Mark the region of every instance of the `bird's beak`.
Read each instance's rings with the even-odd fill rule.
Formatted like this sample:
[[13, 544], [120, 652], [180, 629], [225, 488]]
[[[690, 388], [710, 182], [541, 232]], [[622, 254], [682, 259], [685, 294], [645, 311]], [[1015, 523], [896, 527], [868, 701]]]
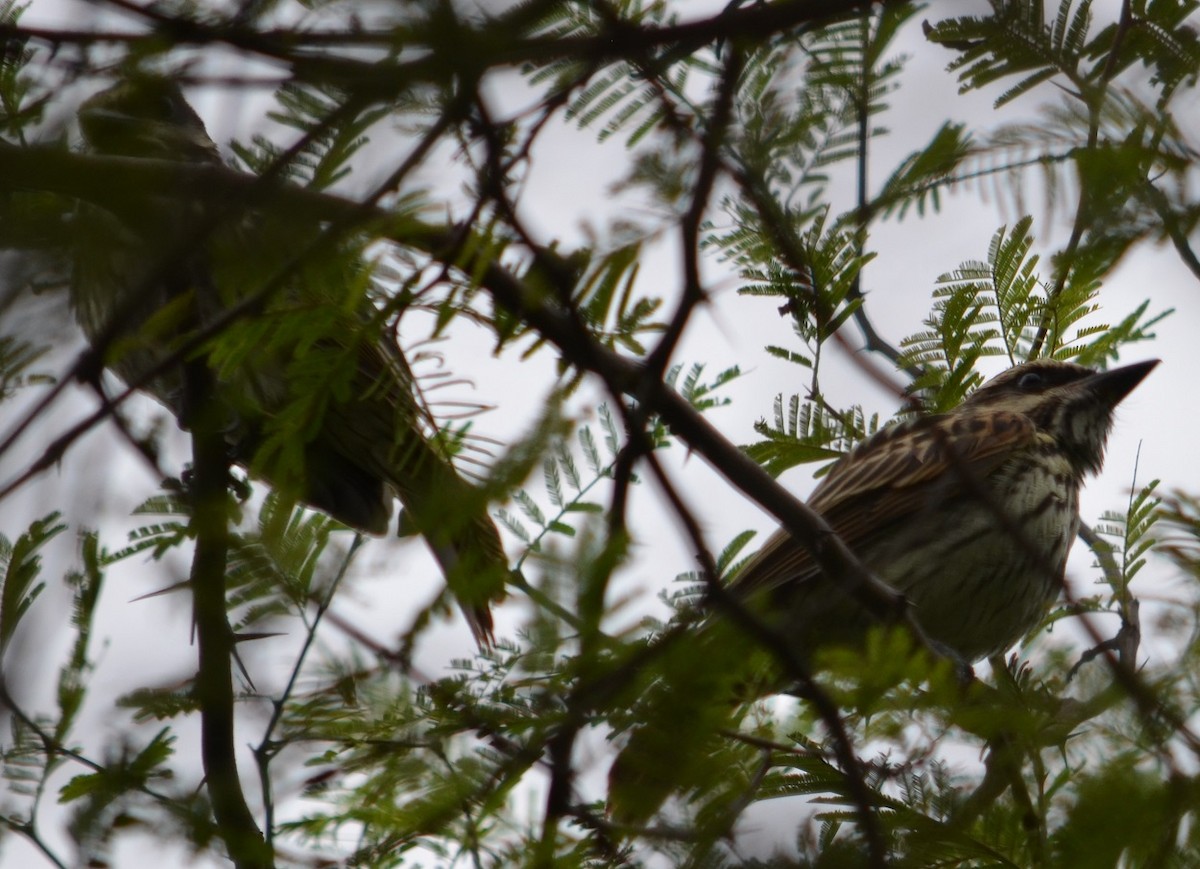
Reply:
[[1106, 402], [1110, 409], [1118, 404], [1159, 364], [1160, 360], [1154, 359], [1097, 373], [1084, 381], [1087, 390]]

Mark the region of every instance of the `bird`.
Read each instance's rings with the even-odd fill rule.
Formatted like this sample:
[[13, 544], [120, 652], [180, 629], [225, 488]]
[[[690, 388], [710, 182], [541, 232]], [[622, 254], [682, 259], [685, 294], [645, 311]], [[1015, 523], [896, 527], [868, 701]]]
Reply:
[[[1079, 495], [1086, 476], [1099, 472], [1116, 407], [1159, 364], [1156, 359], [1102, 371], [1051, 358], [1037, 358], [1000, 372], [948, 413], [919, 415], [884, 427], [834, 463], [807, 501], [870, 572], [902, 596], [914, 621], [934, 650], [966, 672], [973, 661], [1004, 652], [1036, 626], [1062, 588], [1067, 557], [1079, 528]], [[727, 588], [732, 600], [775, 636], [757, 636], [717, 609], [685, 614], [680, 624], [694, 626], [690, 632], [675, 631], [660, 638], [655, 668], [646, 668], [629, 692], [630, 720], [646, 723], [631, 729], [609, 772], [608, 809], [614, 820], [644, 824], [673, 790], [685, 792], [720, 779], [713, 744], [717, 734], [735, 726], [746, 701], [782, 691], [807, 696], [808, 685], [796, 683], [796, 662], [808, 674], [822, 662], [818, 653], [831, 648], [861, 646], [878, 620], [839, 577], [825, 576], [805, 543], [781, 528], [734, 572]]]
[[[187, 426], [189, 410], [179, 368], [157, 371], [158, 362], [231, 309], [244, 304], [244, 316], [232, 317], [205, 345], [232, 460], [277, 489], [359, 531], [380, 535], [389, 529], [393, 496], [403, 504], [402, 525], [424, 535], [480, 646], [494, 642], [490, 602], [502, 597], [509, 570], [502, 542], [482, 491], [458, 471], [432, 417], [417, 395], [416, 380], [378, 305], [371, 301], [372, 275], [361, 254], [368, 237], [346, 234], [320, 255], [293, 267], [297, 252], [326, 241], [317, 222], [271, 209], [190, 199], [166, 189], [114, 190], [106, 203], [88, 203], [79, 210], [70, 294], [75, 316], [107, 367], [127, 383], [142, 386]], [[87, 99], [76, 113], [85, 147], [91, 154], [227, 168], [202, 121], [171, 77], [145, 74], [125, 79]], [[277, 290], [269, 283], [284, 275]]]
[[[907, 600], [913, 618], [928, 638], [968, 663], [1005, 651], [1038, 624], [1061, 589], [1069, 550], [1079, 530], [1079, 494], [1087, 475], [1099, 472], [1116, 407], [1158, 363], [1158, 359], [1102, 371], [1050, 357], [1021, 363], [991, 378], [949, 413], [922, 415], [883, 428], [835, 463], [808, 499], [808, 506], [820, 514], [867, 569]], [[805, 545], [780, 529], [738, 571], [730, 589], [742, 599], [758, 602], [803, 653], [831, 643], [851, 643], [868, 629], [872, 619], [841, 585], [824, 577]]]

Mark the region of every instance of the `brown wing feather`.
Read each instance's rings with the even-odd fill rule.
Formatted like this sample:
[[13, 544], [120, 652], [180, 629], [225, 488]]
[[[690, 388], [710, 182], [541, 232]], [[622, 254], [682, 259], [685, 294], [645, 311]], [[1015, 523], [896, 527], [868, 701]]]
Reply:
[[[831, 470], [809, 499], [808, 505], [820, 513], [852, 551], [871, 531], [918, 510], [930, 493], [922, 484], [946, 473], [944, 497], [951, 497], [963, 488], [962, 475], [950, 472], [952, 462], [977, 479], [984, 479], [1016, 449], [1035, 440], [1037, 431], [1029, 417], [1003, 410], [976, 413], [929, 416], [884, 429], [854, 449]], [[742, 569], [735, 580], [735, 588], [742, 592], [770, 588], [811, 575], [815, 570], [808, 548], [780, 529]]]

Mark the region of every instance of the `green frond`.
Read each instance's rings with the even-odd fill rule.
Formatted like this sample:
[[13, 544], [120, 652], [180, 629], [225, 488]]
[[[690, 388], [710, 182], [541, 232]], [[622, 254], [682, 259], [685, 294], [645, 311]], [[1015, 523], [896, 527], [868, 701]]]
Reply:
[[695, 363], [689, 369], [682, 383], [676, 387], [676, 381], [682, 370], [682, 365], [672, 366], [664, 380], [667, 385], [676, 388], [694, 409], [702, 412], [717, 407], [728, 405], [732, 401], [727, 397], [716, 395], [716, 391], [741, 375], [740, 369], [736, 366], [723, 370], [710, 382], [706, 383], [701, 380], [705, 366], [701, 363]]
[[[1196, 71], [1200, 66], [1200, 34], [1189, 23], [1200, 6], [1195, 0], [1150, 0], [1138, 4], [1137, 26], [1128, 29], [1115, 65], [1117, 70], [1125, 70], [1137, 63], [1150, 71], [1152, 82], [1161, 93], [1159, 105], [1164, 107], [1175, 95], [1183, 83], [1196, 81]], [[1098, 68], [1109, 62], [1108, 54], [1120, 26], [1115, 22], [1098, 31], [1087, 47], [1088, 55]]]
[[1159, 550], [1171, 560], [1187, 576], [1200, 581], [1200, 497], [1177, 489], [1164, 499], [1159, 508], [1159, 520], [1163, 526], [1163, 538]]
[[1105, 573], [1104, 579], [1111, 584], [1115, 578], [1120, 583], [1112, 586], [1113, 593], [1123, 600], [1129, 593], [1129, 584], [1145, 565], [1147, 553], [1159, 543], [1153, 533], [1156, 524], [1164, 515], [1161, 509], [1162, 501], [1157, 492], [1160, 481], [1156, 479], [1137, 490], [1131, 497], [1124, 512], [1105, 511], [1095, 529], [1111, 544], [1113, 555], [1119, 567], [1119, 577], [1112, 577]]
[[763, 349], [770, 355], [799, 366], [812, 369], [813, 365], [812, 358], [800, 352], [773, 345], [769, 345]]
[[119, 708], [131, 710], [135, 721], [142, 722], [169, 720], [197, 712], [198, 704], [193, 687], [189, 684], [185, 689], [161, 689], [151, 688], [137, 689], [119, 698], [116, 704]]
[[6, 734], [6, 742], [0, 766], [0, 772], [10, 798], [10, 813], [15, 814], [27, 810], [36, 798], [47, 775], [57, 766], [56, 759], [46, 751], [40, 734], [25, 722], [14, 716]]
[[[1146, 316], [1151, 302], [1147, 299], [1118, 323], [1101, 331], [1090, 330], [1078, 332], [1072, 340], [1061, 345], [1064, 353], [1080, 364], [1096, 367], [1104, 367], [1109, 363], [1116, 360], [1123, 347], [1152, 340], [1157, 336], [1153, 328], [1164, 319], [1174, 313], [1174, 309], [1167, 309], [1150, 316]], [[1079, 343], [1086, 338], [1093, 339], [1084, 343]]]
[[996, 99], [995, 104], [997, 108], [1014, 101], [1042, 83], [1051, 79], [1059, 72], [1055, 69], [1047, 68], [1036, 72], [1026, 77], [1016, 84], [1009, 87]]
[[46, 385], [54, 383], [54, 378], [49, 374], [31, 370], [36, 362], [43, 356], [48, 348], [38, 346], [11, 335], [2, 335], [0, 339], [0, 402], [6, 401], [21, 389], [36, 385]]
[[719, 574], [723, 577], [733, 574], [730, 568], [734, 566], [738, 556], [755, 535], [754, 531], [743, 531], [734, 537], [729, 543], [725, 545], [717, 556], [716, 563]]
[[808, 357], [816, 357], [816, 348], [838, 330], [862, 305], [862, 298], [854, 294], [861, 269], [874, 258], [874, 254], [860, 252], [856, 233], [848, 227], [849, 220], [826, 221], [827, 215], [821, 214], [794, 242], [802, 253], [806, 271], [799, 274], [770, 259], [763, 264], [764, 271], [744, 269], [743, 276], [760, 281], [739, 289], [742, 294], [780, 296], [788, 300], [786, 308], [791, 315], [795, 332], [808, 349], [806, 353], [784, 351], [786, 357], [804, 366]]
[[328, 546], [331, 532], [340, 526], [324, 514], [299, 507], [278, 492], [271, 492], [259, 512], [256, 533], [236, 538], [230, 560], [231, 566], [240, 566], [244, 561], [251, 570], [251, 575], [259, 575], [275, 589], [282, 589], [290, 598], [294, 605], [302, 610], [318, 583], [321, 567], [321, 559]]
[[[1143, 322], [1144, 306], [1121, 325], [1101, 332], [1093, 325], [1081, 325], [1098, 309], [1094, 301], [1103, 267], [1090, 271], [1081, 264], [1054, 296], [1050, 294], [1037, 273], [1038, 256], [1032, 253], [1031, 219], [1023, 218], [1009, 230], [1003, 227], [991, 238], [987, 262], [967, 262], [955, 270], [940, 277], [934, 292], [933, 312], [925, 322], [928, 328], [901, 341], [904, 364], [925, 369], [914, 385], [919, 390], [936, 394], [943, 384], [955, 383], [965, 388], [973, 383], [968, 375], [978, 357], [1005, 354], [1013, 365], [1027, 358], [1038, 329], [1046, 326], [1047, 336], [1042, 352], [1047, 355], [1078, 358], [1082, 364], [1095, 364], [1114, 348], [1147, 335], [1146, 328], [1158, 319]], [[954, 404], [935, 398], [935, 408], [946, 409]], [[1097, 335], [1091, 343], [1079, 347], [1081, 340]], [[962, 397], [957, 387], [948, 396]]]
[[44, 588], [46, 583], [39, 581], [42, 565], [40, 550], [68, 526], [60, 522], [60, 513], [54, 512], [34, 521], [14, 542], [0, 534], [0, 658], [1, 660], [18, 626]]
[[30, 69], [39, 54], [27, 44], [28, 37], [19, 37], [19, 23], [22, 16], [32, 4], [9, 0], [0, 1], [0, 23], [11, 29], [14, 35], [8, 36], [4, 50], [0, 51], [0, 135], [4, 141], [27, 144], [26, 131], [42, 123], [48, 101], [44, 96], [34, 96], [38, 91], [38, 76]]
[[918, 216], [925, 216], [927, 205], [936, 213], [940, 208], [939, 191], [954, 182], [954, 175], [972, 149], [971, 137], [964, 124], [945, 122], [923, 149], [912, 153], [898, 164], [886, 182], [870, 208], [885, 217], [892, 216], [903, 219], [910, 208], [915, 206]]
[[867, 426], [860, 407], [855, 406], [845, 411], [836, 412], [815, 402], [802, 399], [799, 395], [790, 396], [785, 409], [783, 394], [775, 398], [773, 424], [761, 420], [755, 424], [755, 431], [765, 439], [742, 447], [742, 450], [774, 476], [800, 464], [836, 459], [867, 435]]
[[573, 456], [567, 447], [565, 441], [560, 441], [554, 445], [552, 459], [555, 463], [557, 468], [567, 479], [570, 486], [577, 492], [583, 488], [583, 481]]
[[1061, 0], [1054, 23], [1047, 22], [1043, 0], [991, 0], [993, 14], [989, 16], [968, 16], [946, 19], [927, 29], [928, 38], [959, 53], [949, 67], [958, 73], [962, 91], [978, 89], [1014, 76], [1023, 76], [1020, 83], [1007, 89], [995, 103], [1000, 106], [1045, 80], [1061, 75], [1071, 84], [1080, 86], [1089, 72], [1081, 69], [1091, 19], [1090, 2], [1085, 0], [1075, 7], [1072, 0]]
[[610, 455], [614, 457], [619, 454], [622, 444], [622, 437], [619, 425], [608, 404], [602, 404], [597, 411], [605, 437], [605, 443]]
[[58, 720], [54, 727], [56, 738], [63, 739], [70, 732], [83, 705], [90, 684], [89, 675], [95, 665], [88, 655], [104, 577], [104, 554], [100, 545], [98, 534], [87, 532], [81, 535], [80, 544], [81, 571], [69, 570], [64, 578], [72, 594], [72, 606], [70, 624], [75, 633], [70, 655], [59, 671], [57, 687]]
[[60, 802], [93, 801], [101, 805], [116, 801], [138, 788], [147, 786], [174, 752], [175, 737], [164, 727], [143, 747], [133, 755], [121, 759], [107, 768], [91, 773], [75, 776], [59, 791]]
[[581, 451], [585, 458], [592, 473], [599, 475], [603, 466], [598, 447], [590, 427], [584, 426], [579, 430], [578, 437]]
[[[570, 442], [565, 435], [554, 437], [542, 453], [542, 479], [546, 500], [554, 510], [544, 510], [533, 493], [526, 489], [517, 490], [512, 497], [525, 520], [502, 508], [497, 514], [498, 520], [524, 543], [528, 552], [542, 552], [548, 535], [559, 535], [574, 539], [577, 535], [576, 519], [603, 514], [605, 507], [595, 499], [605, 482], [611, 480], [619, 451], [614, 419], [606, 405], [598, 409], [602, 427], [606, 430], [607, 458], [603, 460], [591, 426], [580, 426], [575, 433], [575, 439], [591, 473], [588, 478], [581, 475], [573, 454]], [[563, 487], [564, 477], [572, 492]]]
[[[621, 349], [636, 355], [645, 354], [642, 337], [662, 331], [663, 323], [656, 318], [662, 304], [661, 297], [637, 294], [637, 280], [643, 251], [639, 241], [613, 249], [601, 256], [585, 248], [564, 256], [552, 250], [542, 252], [540, 261], [532, 262], [521, 278], [531, 292], [544, 294], [547, 299], [559, 299], [568, 288], [585, 324], [597, 340], [610, 349]], [[497, 332], [503, 344], [529, 333], [526, 328], [498, 313]], [[545, 339], [536, 337], [524, 354], [528, 356], [545, 345]]]
[[543, 479], [549, 501], [555, 507], [562, 507], [565, 501], [557, 459], [548, 456], [543, 463]]
[[524, 543], [532, 550], [536, 551], [534, 544], [534, 540], [532, 535], [518, 517], [511, 512], [501, 507], [495, 514], [501, 525]]
[[581, 126], [589, 126], [625, 99], [634, 89], [634, 85], [629, 79], [629, 70], [622, 65], [617, 65], [596, 78], [581, 89], [573, 104], [567, 111], [565, 116], [569, 120], [574, 120]]
[[536, 525], [543, 526], [546, 524], [546, 517], [532, 497], [528, 493], [523, 491], [514, 493], [513, 499], [517, 504], [528, 520], [532, 522]]
[[[566, 58], [529, 71], [535, 84], [553, 81], [558, 88], [581, 83], [566, 110], [565, 117], [583, 128], [593, 126], [607, 118], [597, 135], [600, 141], [624, 134], [629, 148], [663, 127], [668, 112], [664, 102], [664, 88], [667, 100], [687, 105], [689, 71], [693, 69], [708, 71], [710, 65], [695, 53], [669, 53], [647, 58], [644, 65], [622, 60], [614, 63], [597, 74], [575, 58]], [[578, 4], [563, 4], [549, 31], [558, 36], [593, 34], [610, 22], [608, 18]], [[626, 5], [620, 16], [627, 26], [662, 24], [667, 18], [667, 5], [658, 3]], [[654, 79], [654, 85], [644, 83], [651, 75]]]
[[598, 140], [602, 142], [622, 129], [629, 129], [627, 147], [634, 147], [652, 132], [660, 127], [668, 115], [666, 110], [657, 106], [658, 93], [648, 88], [642, 91], [642, 98], [632, 101], [619, 111], [602, 132], [598, 135]]
[[[344, 109], [349, 97], [338, 88], [326, 85], [312, 86], [289, 82], [275, 94], [279, 108], [267, 114], [273, 121], [294, 130], [304, 137], [303, 145], [284, 168], [284, 174], [297, 183], [319, 190], [327, 189], [350, 173], [349, 162], [356, 152], [367, 143], [366, 131], [387, 114], [388, 109], [377, 105], [350, 115]], [[233, 151], [247, 167], [259, 174], [274, 166], [284, 155], [283, 150], [263, 136], [255, 136], [250, 146], [233, 142]]]

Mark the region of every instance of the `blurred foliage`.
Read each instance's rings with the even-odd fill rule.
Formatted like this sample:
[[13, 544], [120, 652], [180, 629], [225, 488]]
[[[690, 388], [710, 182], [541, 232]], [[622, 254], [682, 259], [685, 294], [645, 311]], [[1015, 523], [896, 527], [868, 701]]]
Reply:
[[[1197, 144], [1188, 138], [1200, 65], [1196, 2], [991, 0], [990, 10], [924, 22], [954, 6], [819, 4], [734, 2], [707, 19], [666, 1], [522, 2], [485, 13], [437, 0], [386, 7], [358, 3], [122, 4], [131, 25], [120, 33], [24, 25], [19, 3], [0, 3], [0, 232], [3, 314], [22, 293], [60, 290], [95, 207], [126, 216], [149, 202], [206, 203], [222, 221], [251, 212], [297, 228], [284, 263], [232, 265], [224, 277], [262, 300], [162, 363], [177, 368], [203, 357], [232, 378], [264, 347], [289, 346], [292, 391], [264, 437], [287, 466], [346, 381], [354, 352], [325, 353], [350, 321], [357, 341], [409, 346], [428, 335], [485, 345], [531, 372], [513, 391], [541, 392], [543, 411], [510, 445], [490, 445], [433, 390], [448, 374], [414, 363], [431, 436], [473, 474], [507, 532], [521, 629], [439, 674], [418, 672], [412, 654], [447, 607], [441, 594], [392, 642], [373, 640], [334, 605], [355, 590], [364, 542], [330, 519], [234, 476], [217, 514], [226, 527], [224, 618], [239, 746], [251, 745], [254, 769], [233, 782], [205, 780], [179, 732], [210, 712], [212, 685], [128, 675], [135, 687], [112, 696], [95, 674], [111, 637], [97, 632], [109, 578], [136, 558], [161, 580], [148, 594], [198, 594], [176, 569], [207, 527], [191, 497], [195, 469], [159, 468], [160, 445], [131, 429], [110, 394], [90, 421], [56, 433], [40, 458], [0, 483], [0, 499], [39, 481], [93, 425], [110, 421], [167, 482], [138, 509], [129, 539], [112, 549], [93, 528], [78, 528], [73, 567], [56, 577], [43, 554], [69, 536], [57, 511], [0, 540], [1, 826], [52, 865], [111, 865], [116, 844], [132, 833], [238, 865], [707, 866], [1184, 866], [1200, 864], [1200, 739], [1192, 727], [1200, 706], [1200, 497], [1187, 477], [1144, 485], [1096, 524], [1094, 581], [1025, 640], [1034, 654], [996, 661], [970, 686], [901, 631], [875, 630], [863, 647], [822, 652], [808, 696], [761, 698], [737, 681], [749, 657], [772, 657], [766, 638], [697, 630], [715, 578], [736, 572], [748, 531], [680, 566], [680, 583], [661, 592], [670, 617], [632, 622], [616, 579], [650, 582], [637, 556], [723, 507], [733, 490], [702, 504], [647, 500], [640, 480], [670, 490], [659, 456], [700, 447], [707, 435], [694, 416], [730, 402], [741, 370], [672, 363], [679, 340], [709, 297], [698, 276], [719, 262], [739, 276], [740, 303], [772, 318], [771, 299], [793, 334], [784, 342], [763, 328], [765, 353], [796, 365], [804, 388], [779, 395], [744, 452], [774, 476], [800, 464], [827, 465], [885, 423], [854, 395], [826, 388], [831, 342], [854, 342], [907, 388], [906, 413], [950, 409], [982, 380], [981, 361], [1055, 356], [1102, 367], [1150, 343], [1166, 311], [1149, 286], [1132, 302], [1105, 284], [1130, 253], [1163, 242], [1195, 278]], [[95, 164], [69, 145], [60, 96], [142, 70], [230, 88], [263, 83], [227, 61], [230, 47], [280, 76], [267, 127], [230, 147], [239, 168], [198, 178], [177, 166]], [[870, 291], [893, 283], [892, 267], [870, 244], [882, 221], [934, 220], [951, 195], [985, 193], [1020, 216], [1033, 183], [1047, 201], [1044, 219], [1012, 218], [978, 241], [979, 259], [943, 264], [921, 330], [905, 337], [874, 321]], [[627, 160], [612, 196], [638, 199], [576, 249], [523, 217], [548, 130], [576, 124]], [[946, 116], [920, 150], [901, 156], [885, 147], [895, 94], [913, 87], [899, 43], [922, 37], [920, 51], [943, 53], [962, 90], [1026, 109], [1026, 121], [974, 125]], [[52, 375], [35, 340], [7, 332], [0, 340], [1, 456], [75, 382], [105, 388], [90, 354]], [[299, 264], [332, 284], [322, 307], [269, 318], [271, 293]], [[785, 801], [789, 855], [755, 863], [742, 836], [768, 801]], [[678, 244], [679, 287], [650, 286], [639, 264], [663, 238]], [[1178, 575], [1176, 595], [1140, 609], [1142, 567], [1164, 555]], [[20, 691], [35, 646], [58, 675], [40, 706]], [[1081, 616], [1113, 637], [1086, 651], [1046, 631]], [[267, 852], [246, 848], [227, 808], [230, 787], [244, 796]], [[606, 790], [598, 774], [635, 727], [650, 735]], [[522, 99], [500, 112], [488, 95], [521, 74]], [[1148, 658], [1139, 645], [1143, 618], [1175, 659]], [[663, 513], [652, 531], [628, 519], [633, 499]], [[608, 399], [575, 414], [583, 383], [600, 384]], [[688, 686], [689, 703], [665, 707], [658, 686]], [[242, 652], [269, 643], [278, 673]], [[164, 261], [197, 256], [202, 245], [152, 252]], [[662, 412], [674, 400], [693, 413], [683, 427]], [[106, 717], [103, 734], [79, 727], [86, 711]], [[535, 362], [549, 356], [556, 378], [538, 382]], [[71, 638], [66, 644], [30, 639], [48, 627]], [[339, 319], [366, 298], [372, 317]], [[43, 613], [52, 589], [71, 606]]]

